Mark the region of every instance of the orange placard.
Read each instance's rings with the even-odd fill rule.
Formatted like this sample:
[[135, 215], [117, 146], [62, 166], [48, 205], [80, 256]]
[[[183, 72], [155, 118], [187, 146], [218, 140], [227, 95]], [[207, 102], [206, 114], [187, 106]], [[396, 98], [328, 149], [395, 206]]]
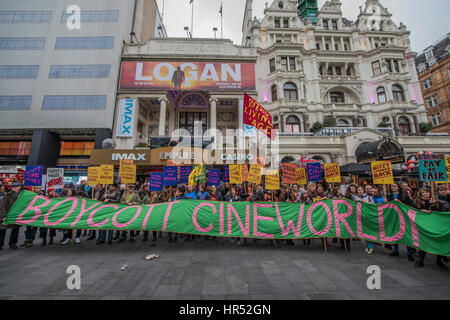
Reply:
[[283, 166], [282, 184], [295, 184], [296, 182], [296, 173], [297, 165], [292, 163], [286, 163]]

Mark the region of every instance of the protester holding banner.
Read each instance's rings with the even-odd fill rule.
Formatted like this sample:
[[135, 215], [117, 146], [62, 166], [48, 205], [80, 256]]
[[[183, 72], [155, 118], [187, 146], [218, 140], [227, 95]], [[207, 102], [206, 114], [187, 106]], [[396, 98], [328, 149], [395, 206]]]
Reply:
[[[141, 204], [149, 205], [150, 204], [154, 204], [158, 202], [158, 198], [157, 193], [156, 191], [151, 191], [151, 192], [147, 190], [142, 194], [141, 199], [142, 197]], [[144, 231], [143, 234], [143, 242], [147, 241], [148, 239], [149, 231]], [[156, 242], [157, 240], [157, 233], [156, 231], [152, 231], [152, 242]]]
[[[45, 246], [47, 243], [47, 238], [48, 230], [49, 229], [40, 227], [39, 231], [40, 233], [40, 238], [42, 238], [42, 242], [41, 246]], [[47, 192], [47, 197], [51, 199], [55, 198], [57, 197], [56, 190], [52, 189], [48, 189]], [[52, 245], [53, 243], [53, 239], [56, 235], [56, 230], [52, 228], [51, 230], [50, 228], [49, 239], [49, 243], [47, 244]]]
[[[123, 193], [123, 194], [120, 201], [121, 204], [126, 204], [129, 206], [137, 205], [139, 204], [141, 200], [138, 194], [135, 189], [135, 184], [131, 184], [127, 186], [127, 191]], [[120, 238], [118, 241], [119, 243], [122, 242], [126, 241], [127, 233], [127, 231], [123, 230]], [[131, 229], [130, 234], [130, 242], [134, 243], [135, 241], [135, 231]]]
[[[36, 227], [26, 226], [25, 235], [25, 239], [24, 243], [19, 246], [23, 247], [32, 247], [38, 228]], [[42, 191], [42, 187], [40, 186], [35, 186], [37, 187], [33, 187], [32, 191], [35, 193], [39, 195], [45, 196], [45, 192]]]
[[3, 198], [0, 203], [0, 251], [4, 245], [4, 241], [6, 234], [6, 229], [11, 227], [11, 232], [9, 242], [9, 247], [12, 249], [17, 249], [17, 244], [20, 226], [21, 225], [12, 225], [7, 227], [3, 225], [3, 223], [6, 217], [8, 212], [12, 207], [21, 191], [22, 185], [21, 183], [16, 182], [11, 184], [11, 191], [5, 194]]

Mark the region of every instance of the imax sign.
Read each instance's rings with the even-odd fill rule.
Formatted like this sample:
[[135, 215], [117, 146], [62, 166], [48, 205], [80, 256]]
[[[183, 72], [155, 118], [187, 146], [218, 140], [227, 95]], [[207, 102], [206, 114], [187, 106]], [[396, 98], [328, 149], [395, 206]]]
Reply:
[[116, 137], [120, 137], [131, 138], [134, 136], [134, 127], [135, 119], [137, 112], [137, 99], [121, 99], [119, 103], [119, 109], [117, 123], [116, 133]]
[[136, 154], [118, 153], [113, 153], [112, 156], [112, 161], [128, 160], [141, 161], [146, 161], [146, 155], [145, 153], [141, 154]]

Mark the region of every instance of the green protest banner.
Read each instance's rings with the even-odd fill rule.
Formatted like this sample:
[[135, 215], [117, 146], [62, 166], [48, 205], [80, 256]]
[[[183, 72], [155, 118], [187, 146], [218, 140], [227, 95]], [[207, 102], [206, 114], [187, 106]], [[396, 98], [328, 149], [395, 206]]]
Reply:
[[23, 191], [7, 215], [5, 223], [39, 227], [63, 229], [132, 230], [148, 230], [202, 235], [272, 239], [335, 238], [353, 238], [364, 239], [375, 242], [407, 245], [427, 252], [446, 256], [450, 256], [450, 212], [433, 212], [429, 214], [414, 209], [398, 202], [382, 204], [372, 204], [343, 200], [325, 200], [308, 205], [300, 203], [282, 203], [218, 202], [195, 200], [183, 200], [166, 203], [130, 206], [101, 202], [77, 197], [51, 199], [28, 191]]

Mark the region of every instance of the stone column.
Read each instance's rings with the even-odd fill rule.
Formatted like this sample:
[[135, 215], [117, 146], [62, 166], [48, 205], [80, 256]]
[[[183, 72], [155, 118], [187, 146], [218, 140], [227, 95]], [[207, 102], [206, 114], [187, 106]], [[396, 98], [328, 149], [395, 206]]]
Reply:
[[238, 124], [239, 124], [238, 128], [242, 130], [243, 130], [244, 127], [243, 122], [243, 113], [244, 101], [243, 99], [239, 99], [238, 104]]
[[335, 51], [335, 43], [333, 35], [331, 38], [331, 46], [332, 46], [331, 50], [334, 51]]
[[420, 131], [417, 117], [415, 114], [413, 117], [414, 121], [414, 126], [416, 135], [418, 133], [420, 133]]
[[217, 99], [211, 99], [210, 102], [210, 116], [211, 121], [210, 125], [210, 129], [215, 130], [217, 126], [216, 127], [217, 111]]
[[158, 134], [160, 137], [165, 136], [166, 117], [166, 110], [167, 102], [164, 98], [160, 98], [160, 110], [159, 127]]

